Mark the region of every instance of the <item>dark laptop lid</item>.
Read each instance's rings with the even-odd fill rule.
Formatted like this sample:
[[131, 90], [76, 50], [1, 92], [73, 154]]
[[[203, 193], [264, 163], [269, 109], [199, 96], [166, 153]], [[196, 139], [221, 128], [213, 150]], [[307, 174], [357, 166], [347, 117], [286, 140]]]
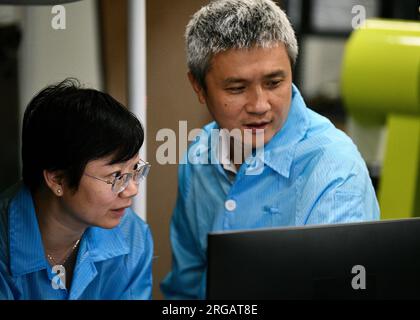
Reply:
[[207, 298], [213, 299], [368, 299], [420, 298], [420, 218], [411, 219], [300, 227], [264, 229], [248, 231], [221, 232], [208, 234], [208, 243]]

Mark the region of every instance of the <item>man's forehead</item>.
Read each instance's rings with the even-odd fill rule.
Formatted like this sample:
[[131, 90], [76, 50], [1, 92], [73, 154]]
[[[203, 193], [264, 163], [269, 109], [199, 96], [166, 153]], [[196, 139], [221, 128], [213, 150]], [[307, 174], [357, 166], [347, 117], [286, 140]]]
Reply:
[[239, 48], [234, 48], [224, 51], [219, 52], [213, 55], [210, 60], [209, 67], [209, 71], [213, 67], [226, 64], [228, 66], [236, 65], [241, 66], [243, 61], [248, 61], [263, 62], [271, 60], [280, 60], [277, 58], [288, 58], [287, 50], [284, 45], [280, 46], [265, 48], [259, 47], [245, 48], [237, 49]]
[[249, 77], [269, 78], [280, 77], [286, 77], [291, 71], [289, 59], [279, 56], [279, 54], [274, 53], [272, 54], [268, 54], [261, 56], [257, 55], [249, 58], [245, 57], [239, 57], [235, 60], [235, 56], [231, 56], [227, 59], [221, 58], [217, 58], [213, 60], [211, 67], [208, 71], [207, 74], [211, 73], [223, 82], [230, 83], [239, 82], [245, 80]]
[[[267, 72], [266, 74], [262, 74], [262, 78], [264, 79], [281, 78], [286, 77], [288, 72], [282, 69], [277, 69], [279, 70], [271, 71]], [[226, 84], [232, 84], [246, 81], [247, 79], [244, 77], [228, 77], [224, 79], [223, 78], [223, 83]]]

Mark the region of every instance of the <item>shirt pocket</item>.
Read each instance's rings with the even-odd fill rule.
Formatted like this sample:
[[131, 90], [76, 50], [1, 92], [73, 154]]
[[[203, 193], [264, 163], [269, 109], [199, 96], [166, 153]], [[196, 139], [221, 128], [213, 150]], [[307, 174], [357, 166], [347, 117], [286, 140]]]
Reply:
[[273, 203], [263, 206], [263, 220], [267, 227], [273, 227], [294, 226], [296, 222], [296, 202], [295, 198], [290, 197], [289, 199], [284, 198], [285, 200]]

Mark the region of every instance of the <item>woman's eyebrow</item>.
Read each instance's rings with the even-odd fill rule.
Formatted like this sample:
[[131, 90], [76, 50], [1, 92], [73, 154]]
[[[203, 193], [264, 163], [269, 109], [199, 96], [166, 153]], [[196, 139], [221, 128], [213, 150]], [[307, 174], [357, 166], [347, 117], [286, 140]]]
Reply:
[[[106, 162], [104, 166], [108, 166], [110, 167], [122, 169], [125, 167], [131, 167], [130, 162], [131, 159], [128, 160], [115, 163], [111, 163], [114, 161], [111, 159], [107, 163]], [[136, 158], [136, 159], [133, 163], [132, 168], [140, 162], [140, 158]]]
[[115, 168], [119, 167], [118, 168], [122, 167], [124, 163], [122, 162], [116, 163], [112, 163], [112, 159], [111, 161], [105, 163], [104, 166], [107, 167]]

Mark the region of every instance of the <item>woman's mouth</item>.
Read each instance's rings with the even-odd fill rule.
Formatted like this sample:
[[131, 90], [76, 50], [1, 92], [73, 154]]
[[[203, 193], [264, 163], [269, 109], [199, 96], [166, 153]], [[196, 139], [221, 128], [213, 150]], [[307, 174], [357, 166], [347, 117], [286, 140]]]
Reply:
[[111, 212], [115, 215], [119, 217], [122, 217], [124, 215], [125, 211], [125, 209], [128, 207], [122, 207], [124, 208], [115, 209], [111, 209]]

